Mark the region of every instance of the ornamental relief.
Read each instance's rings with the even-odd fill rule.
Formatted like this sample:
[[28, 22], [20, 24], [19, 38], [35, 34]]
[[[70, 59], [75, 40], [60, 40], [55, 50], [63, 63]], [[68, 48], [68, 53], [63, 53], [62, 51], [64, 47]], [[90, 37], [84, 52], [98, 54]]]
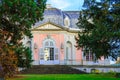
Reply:
[[50, 24], [46, 24], [48, 25], [44, 25], [37, 28], [35, 29], [62, 29], [58, 27]]

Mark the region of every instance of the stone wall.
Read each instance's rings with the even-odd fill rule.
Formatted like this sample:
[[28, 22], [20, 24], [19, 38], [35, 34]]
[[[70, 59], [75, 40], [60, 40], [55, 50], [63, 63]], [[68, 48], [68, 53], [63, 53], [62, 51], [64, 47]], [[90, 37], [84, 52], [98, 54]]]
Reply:
[[84, 71], [90, 73], [93, 71], [91, 70], [97, 70], [99, 73], [104, 72], [102, 73], [115, 72], [120, 72], [120, 66], [100, 66], [102, 65], [98, 66], [99, 65], [95, 66], [87, 66], [83, 65], [85, 66], [72, 66], [73, 68]]

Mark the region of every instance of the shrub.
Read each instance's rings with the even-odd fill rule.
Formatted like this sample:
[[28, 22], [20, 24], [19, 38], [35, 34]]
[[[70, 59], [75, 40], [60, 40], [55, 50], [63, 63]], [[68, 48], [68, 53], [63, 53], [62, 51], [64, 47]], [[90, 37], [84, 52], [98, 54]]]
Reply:
[[100, 70], [97, 70], [96, 68], [95, 73], [99, 74], [97, 73], [100, 73]]
[[96, 73], [96, 74], [100, 73], [100, 70], [96, 69], [91, 69], [91, 73]]
[[95, 73], [95, 70], [97, 69], [91, 69], [91, 73]]
[[115, 75], [117, 73], [115, 71], [111, 70], [107, 73]]
[[114, 75], [118, 78], [120, 78], [120, 73], [116, 73], [116, 75]]

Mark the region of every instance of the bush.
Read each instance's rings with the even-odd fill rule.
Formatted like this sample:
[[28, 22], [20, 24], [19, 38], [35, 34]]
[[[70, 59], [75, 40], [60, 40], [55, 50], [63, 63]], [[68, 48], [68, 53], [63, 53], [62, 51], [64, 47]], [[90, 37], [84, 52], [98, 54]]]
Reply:
[[116, 72], [112, 70], [111, 70], [107, 73], [114, 75], [116, 75]]
[[97, 69], [91, 69], [91, 73], [95, 73], [95, 70]]
[[91, 73], [96, 73], [96, 74], [100, 73], [100, 70], [96, 69], [91, 69]]
[[101, 73], [99, 72], [101, 71], [96, 69], [95, 72], [96, 74]]
[[116, 75], [114, 75], [118, 78], [120, 78], [120, 73], [116, 73]]

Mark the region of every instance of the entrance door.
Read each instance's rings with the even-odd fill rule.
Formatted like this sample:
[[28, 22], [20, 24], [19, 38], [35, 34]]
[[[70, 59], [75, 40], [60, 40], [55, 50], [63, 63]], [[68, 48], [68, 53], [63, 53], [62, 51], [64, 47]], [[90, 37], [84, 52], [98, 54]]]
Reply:
[[50, 65], [54, 64], [54, 48], [44, 48], [44, 64]]
[[44, 51], [44, 60], [46, 61], [50, 61], [54, 60], [54, 48], [45, 48]]
[[43, 41], [43, 46], [40, 50], [40, 64], [46, 65], [50, 65], [59, 64], [59, 55], [58, 48], [56, 48], [54, 40], [50, 39], [45, 39], [47, 40]]

